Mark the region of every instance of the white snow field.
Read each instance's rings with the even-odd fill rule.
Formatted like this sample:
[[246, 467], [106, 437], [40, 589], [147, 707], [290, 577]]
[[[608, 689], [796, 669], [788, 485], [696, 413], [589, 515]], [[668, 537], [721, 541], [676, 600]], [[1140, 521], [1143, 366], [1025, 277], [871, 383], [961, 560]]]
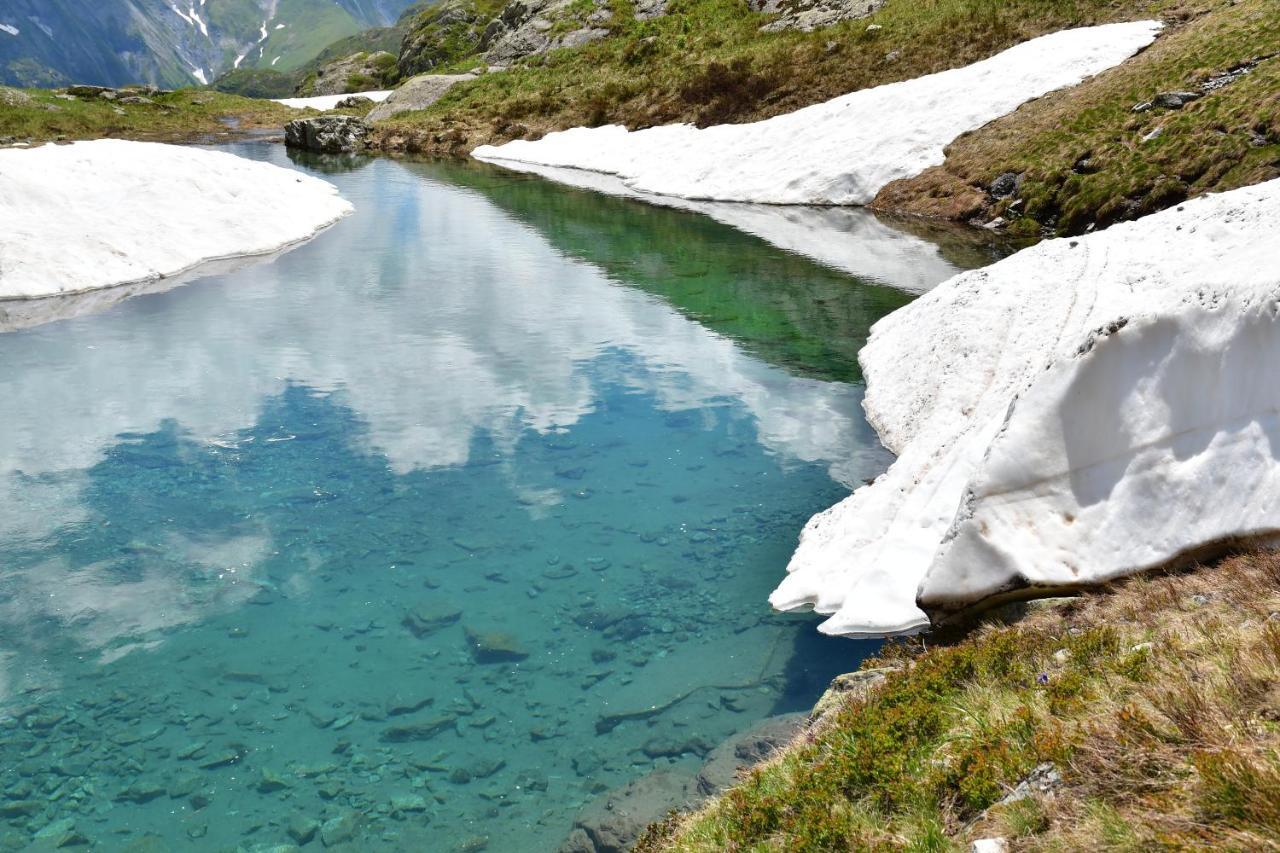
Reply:
[[270, 253], [305, 239], [354, 210], [329, 183], [292, 170], [219, 152], [171, 145], [113, 140], [99, 140], [72, 144], [0, 150], [0, 299], [44, 297], [167, 278], [210, 260]]
[[376, 103], [384, 101], [392, 94], [392, 90], [380, 90], [348, 94], [278, 99], [272, 99], [278, 103], [297, 109], [313, 109], [323, 111], [334, 109], [339, 102], [349, 97], [365, 97]]
[[480, 146], [472, 155], [501, 165], [503, 161], [576, 168], [619, 175], [633, 190], [688, 198], [785, 204], [866, 204], [890, 181], [915, 175], [944, 161], [943, 147], [960, 135], [1010, 112], [1023, 103], [1117, 65], [1154, 40], [1162, 25], [1156, 21], [1140, 21], [1062, 31], [1028, 41], [970, 66], [856, 92], [793, 112], [750, 124], [722, 125], [699, 129], [687, 124], [662, 126], [633, 132], [616, 125], [554, 132], [537, 141], [512, 141], [500, 146]]
[[808, 606], [831, 616], [819, 630], [842, 635], [884, 635], [921, 629], [928, 618], [1005, 596], [1092, 584], [1159, 566], [1206, 556], [1232, 538], [1268, 537], [1280, 530], [1280, 317], [1280, 180], [1192, 201], [1179, 207], [1081, 238], [1048, 241], [981, 270], [961, 274], [876, 324], [860, 358], [869, 387], [863, 406], [886, 446], [899, 456], [885, 475], [809, 521], [772, 604], [783, 611]]

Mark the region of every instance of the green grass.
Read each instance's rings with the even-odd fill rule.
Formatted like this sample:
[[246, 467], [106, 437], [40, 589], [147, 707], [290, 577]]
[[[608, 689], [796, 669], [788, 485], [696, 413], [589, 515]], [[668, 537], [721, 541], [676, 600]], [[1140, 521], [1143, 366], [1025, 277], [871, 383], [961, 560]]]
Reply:
[[[619, 122], [635, 128], [682, 120], [703, 124], [764, 118], [874, 85], [901, 80], [973, 62], [1030, 37], [1066, 27], [1161, 14], [1177, 4], [1171, 0], [891, 0], [877, 15], [810, 33], [761, 33], [758, 28], [771, 18], [747, 11], [740, 0], [672, 0], [666, 17], [637, 22], [626, 0], [617, 0], [609, 39], [532, 58], [509, 70], [456, 88], [428, 111], [401, 116], [379, 136], [384, 147], [457, 154], [481, 143], [528, 137], [571, 126]], [[432, 70], [449, 71], [475, 65], [476, 57], [449, 52]]]
[[[279, 104], [208, 91], [180, 90], [171, 94], [152, 96], [153, 105], [118, 105], [102, 99], [63, 100], [48, 90], [0, 90], [0, 137], [33, 142], [89, 139], [106, 137], [161, 141], [183, 140], [202, 135], [226, 133], [229, 128], [218, 119], [229, 117], [237, 119], [241, 129], [256, 127], [280, 127], [289, 119], [297, 117], [297, 112]], [[23, 99], [4, 96], [5, 91], [22, 93], [27, 99], [24, 103], [10, 104], [5, 101]]]
[[[999, 214], [1014, 221], [1014, 229], [1033, 234], [1043, 227], [1060, 234], [1073, 234], [1144, 215], [1204, 192], [1226, 190], [1280, 176], [1280, 45], [1280, 2], [1276, 0], [1223, 1], [1188, 7], [1183, 21], [1140, 56], [1071, 90], [1053, 94], [952, 143], [944, 166], [885, 189], [876, 203], [882, 207], [931, 215], [992, 217]], [[1267, 55], [1250, 73], [1181, 109], [1133, 113], [1133, 107], [1164, 91], [1195, 89], [1212, 76]], [[1009, 202], [993, 203], [983, 189], [1004, 172], [1025, 173], [1019, 205], [1010, 210]]]
[[[1280, 844], [1280, 627], [1270, 616], [1280, 607], [1280, 558], [1272, 553], [1234, 557], [1220, 566], [1191, 573], [1136, 579], [1065, 605], [1038, 608], [1012, 624], [993, 622], [967, 633], [893, 645], [871, 665], [895, 668], [881, 688], [824, 719], [780, 755], [698, 812], [653, 825], [637, 851], [696, 851], [963, 850], [971, 839], [1003, 835], [1021, 850], [1198, 849], [1207, 844], [1230, 850], [1276, 849]], [[1004, 796], [1043, 761], [1059, 769], [1064, 783], [1054, 794], [1000, 806]]]

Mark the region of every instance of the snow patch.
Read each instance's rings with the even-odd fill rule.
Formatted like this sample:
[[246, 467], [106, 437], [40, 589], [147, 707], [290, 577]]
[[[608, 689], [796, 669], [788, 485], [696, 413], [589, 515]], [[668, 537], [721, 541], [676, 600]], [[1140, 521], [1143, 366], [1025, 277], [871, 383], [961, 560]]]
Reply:
[[191, 19], [194, 23], [201, 31], [204, 36], [208, 39], [209, 35], [207, 25], [199, 15], [194, 6], [191, 6], [188, 13]]
[[0, 150], [0, 298], [28, 298], [73, 293], [172, 276], [212, 259], [269, 253], [309, 237], [353, 210], [331, 184], [295, 171], [218, 152], [177, 146], [116, 140], [99, 140], [21, 150]]
[[274, 67], [280, 60], [282, 56], [277, 56], [271, 61], [270, 65]]
[[322, 111], [334, 109], [338, 102], [350, 97], [365, 97], [375, 102], [384, 102], [391, 93], [390, 89], [349, 94], [277, 99], [273, 99], [277, 103], [290, 107], [300, 109], [313, 109]]
[[1152, 20], [1062, 31], [1028, 41], [973, 65], [861, 91], [764, 121], [699, 129], [687, 124], [663, 126], [633, 132], [616, 125], [554, 132], [537, 141], [516, 140], [500, 146], [480, 146], [472, 156], [500, 164], [508, 161], [585, 169], [619, 175], [633, 190], [691, 198], [790, 204], [867, 204], [886, 183], [915, 175], [944, 161], [943, 147], [962, 133], [977, 128], [1054, 89], [1074, 85], [1121, 62], [1153, 41], [1163, 25]]
[[20, 34], [20, 30], [15, 26], [4, 24], [0, 24], [0, 30], [13, 36], [17, 36]]
[[191, 26], [196, 26], [195, 21], [186, 13], [179, 9], [177, 5], [171, 3], [170, 7], [178, 16], [184, 20], [184, 22]]
[[1192, 201], [1178, 208], [1081, 238], [1045, 242], [986, 268], [958, 276], [876, 324], [860, 358], [869, 387], [863, 405], [886, 446], [900, 456], [884, 475], [810, 521], [771, 604], [785, 610], [809, 606], [832, 615], [819, 629], [831, 634], [878, 635], [919, 630], [935, 614], [964, 608], [1004, 594], [1093, 584], [1181, 559], [1229, 538], [1262, 536], [1280, 531], [1280, 386], [1268, 372], [1280, 359], [1280, 180]]
[[195, 79], [199, 81], [203, 85], [208, 85], [208, 81], [203, 69], [197, 68], [192, 68], [190, 72]]

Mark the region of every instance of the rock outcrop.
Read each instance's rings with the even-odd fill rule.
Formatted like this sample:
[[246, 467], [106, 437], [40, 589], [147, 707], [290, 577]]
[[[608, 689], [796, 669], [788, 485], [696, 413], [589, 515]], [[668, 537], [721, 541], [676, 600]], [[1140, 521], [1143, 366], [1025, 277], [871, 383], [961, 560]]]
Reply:
[[393, 54], [383, 51], [370, 53], [362, 52], [353, 54], [323, 65], [312, 77], [308, 77], [298, 89], [296, 94], [303, 97], [346, 94], [370, 90], [387, 88], [387, 76], [396, 69], [397, 59]]
[[881, 9], [887, 0], [748, 0], [749, 6], [755, 12], [780, 15], [776, 19], [759, 28], [767, 33], [791, 29], [807, 32], [843, 21], [868, 17]]
[[372, 110], [366, 117], [366, 121], [373, 122], [384, 120], [402, 112], [424, 109], [439, 100], [451, 88], [458, 83], [476, 79], [474, 74], [445, 75], [441, 74], [422, 74], [407, 81], [393, 92], [387, 99]]
[[289, 121], [285, 127], [285, 144], [290, 147], [321, 153], [335, 154], [356, 152], [362, 148], [369, 128], [362, 120], [349, 116], [333, 115]]

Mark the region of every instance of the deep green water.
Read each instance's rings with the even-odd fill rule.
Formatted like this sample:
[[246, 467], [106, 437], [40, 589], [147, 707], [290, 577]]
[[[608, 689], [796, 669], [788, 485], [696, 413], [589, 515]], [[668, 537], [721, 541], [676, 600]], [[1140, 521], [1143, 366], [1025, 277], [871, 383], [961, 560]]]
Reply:
[[[584, 802], [659, 767], [694, 773], [705, 749], [768, 716], [809, 707], [833, 674], [854, 668], [871, 644], [818, 637], [814, 617], [773, 615], [765, 605], [805, 520], [889, 463], [862, 417], [856, 354], [871, 323], [910, 298], [794, 256], [704, 217], [585, 193], [485, 168], [382, 161], [324, 168], [359, 212], [286, 256], [75, 318], [0, 334], [0, 849], [23, 849], [38, 832], [91, 841], [100, 850], [227, 850], [289, 843], [290, 823], [351, 821], [351, 850], [427, 850], [554, 850]], [[279, 148], [246, 144], [237, 153], [288, 164]]]

